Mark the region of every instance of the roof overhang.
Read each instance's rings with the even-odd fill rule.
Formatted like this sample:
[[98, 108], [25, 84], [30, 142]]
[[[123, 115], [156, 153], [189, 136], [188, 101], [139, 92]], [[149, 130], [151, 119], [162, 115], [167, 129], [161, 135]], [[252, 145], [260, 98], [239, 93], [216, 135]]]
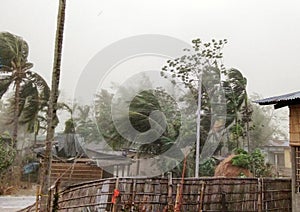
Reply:
[[254, 102], [259, 104], [260, 105], [274, 105], [275, 110], [276, 109], [281, 108], [287, 106], [300, 104], [300, 91], [296, 92], [283, 95], [271, 97], [259, 100], [254, 101]]

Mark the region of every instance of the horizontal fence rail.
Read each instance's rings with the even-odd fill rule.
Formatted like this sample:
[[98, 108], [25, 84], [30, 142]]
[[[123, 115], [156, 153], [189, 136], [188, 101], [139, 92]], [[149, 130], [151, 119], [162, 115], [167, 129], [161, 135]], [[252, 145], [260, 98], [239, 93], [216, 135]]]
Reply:
[[170, 178], [113, 178], [97, 180], [70, 186], [60, 191], [55, 196], [59, 198], [55, 202], [55, 207], [59, 211], [95, 211], [99, 212], [114, 211], [128, 211], [157, 212], [159, 211], [210, 212], [226, 211], [231, 212], [250, 212], [283, 211], [287, 212], [292, 211], [291, 206], [291, 179], [257, 178], [185, 178], [182, 185], [182, 179], [168, 177]]

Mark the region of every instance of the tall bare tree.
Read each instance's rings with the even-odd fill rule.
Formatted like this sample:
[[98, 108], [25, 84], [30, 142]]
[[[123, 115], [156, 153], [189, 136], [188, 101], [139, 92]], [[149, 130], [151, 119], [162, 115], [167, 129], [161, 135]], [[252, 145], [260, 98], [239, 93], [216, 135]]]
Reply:
[[63, 40], [63, 36], [65, 17], [66, 0], [59, 0], [56, 35], [55, 44], [54, 59], [52, 77], [50, 97], [48, 116], [47, 127], [46, 146], [45, 155], [43, 163], [42, 181], [41, 194], [41, 200], [40, 211], [50, 211], [50, 206], [48, 203], [50, 196], [48, 196], [48, 190], [50, 187], [51, 163], [52, 161], [52, 145], [54, 136], [55, 126], [55, 121], [57, 107], [58, 93], [59, 84], [61, 67], [62, 49]]

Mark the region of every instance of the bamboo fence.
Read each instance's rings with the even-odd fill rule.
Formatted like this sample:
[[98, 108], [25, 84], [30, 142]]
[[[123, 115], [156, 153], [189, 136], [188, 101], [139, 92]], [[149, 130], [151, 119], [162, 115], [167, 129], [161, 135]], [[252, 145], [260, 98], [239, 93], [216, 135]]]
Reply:
[[[291, 206], [291, 179], [257, 178], [187, 178], [183, 180], [171, 177], [166, 178], [110, 178], [87, 182], [70, 186], [60, 191], [57, 186], [54, 185], [52, 194], [53, 198], [52, 203], [56, 202], [55, 208], [59, 211], [63, 212], [90, 211], [103, 212], [110, 211], [117, 212], [121, 211], [162, 212], [174, 211], [195, 212], [216, 212], [220, 211], [225, 212], [241, 212], [292, 211]], [[55, 201], [54, 197], [58, 197]]]

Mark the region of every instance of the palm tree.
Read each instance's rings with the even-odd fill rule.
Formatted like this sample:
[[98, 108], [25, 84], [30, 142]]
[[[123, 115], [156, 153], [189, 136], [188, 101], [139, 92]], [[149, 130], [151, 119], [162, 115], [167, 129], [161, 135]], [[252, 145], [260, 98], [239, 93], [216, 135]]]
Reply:
[[0, 32], [0, 72], [1, 76], [0, 87], [0, 98], [2, 98], [4, 94], [9, 92], [12, 87], [14, 93], [10, 108], [12, 109], [13, 115], [12, 121], [13, 125], [13, 130], [12, 137], [13, 147], [16, 148], [17, 144], [17, 140], [19, 120], [22, 120], [22, 123], [29, 123], [34, 120], [41, 107], [45, 106], [49, 97], [49, 88], [45, 80], [38, 74], [30, 70], [33, 66], [33, 64], [28, 62], [28, 56], [29, 48], [27, 42], [20, 37], [7, 32]]
[[240, 121], [241, 117], [240, 116], [243, 103], [244, 105], [248, 101], [246, 89], [247, 81], [245, 77], [243, 76], [241, 72], [236, 69], [229, 69], [226, 73], [227, 80], [223, 82], [223, 90], [224, 88], [227, 104], [227, 114], [226, 127], [232, 128], [231, 129], [232, 133], [233, 133], [237, 149], [239, 146], [239, 142], [238, 138], [242, 135], [242, 130]]
[[[19, 119], [19, 123], [22, 125], [27, 125], [27, 131], [30, 133], [34, 133], [34, 146], [36, 143], [36, 138], [38, 134], [41, 129], [46, 129], [48, 104], [50, 93], [50, 89], [45, 81], [37, 75], [36, 79], [39, 79], [39, 81], [28, 81], [24, 86], [20, 95], [21, 96], [20, 101], [20, 105], [21, 111]], [[38, 85], [33, 84], [36, 82]]]
[[51, 163], [52, 161], [52, 143], [54, 135], [56, 114], [57, 106], [58, 92], [60, 76], [60, 72], [62, 53], [63, 34], [64, 28], [65, 16], [66, 0], [59, 0], [56, 35], [55, 43], [54, 60], [53, 66], [51, 87], [49, 108], [48, 113], [47, 127], [46, 146], [45, 155], [43, 163], [42, 181], [41, 192], [41, 202], [40, 211], [50, 211], [50, 206], [48, 203], [49, 198], [52, 198], [48, 194], [48, 190], [50, 187]]
[[[113, 111], [120, 114], [113, 122], [112, 117], [111, 102], [113, 95], [108, 93], [106, 90], [101, 90], [101, 94], [97, 95], [96, 108], [96, 117], [100, 132], [112, 148], [118, 150], [125, 148], [135, 149], [141, 156], [146, 155], [148, 156], [159, 155], [169, 149], [174, 143], [179, 134], [180, 122], [180, 114], [176, 106], [175, 100], [174, 100], [163, 90], [158, 89], [154, 90], [148, 90], [138, 93], [132, 100], [129, 105], [129, 114], [117, 110], [124, 107], [122, 103]], [[156, 115], [152, 116], [150, 115], [155, 111], [161, 111], [165, 114], [166, 123], [164, 122], [164, 118]], [[131, 126], [140, 133], [137, 134], [133, 133], [129, 134]], [[143, 142], [150, 138], [150, 139], [157, 138], [152, 142]], [[164, 104], [160, 104], [160, 102], [164, 102]]]

